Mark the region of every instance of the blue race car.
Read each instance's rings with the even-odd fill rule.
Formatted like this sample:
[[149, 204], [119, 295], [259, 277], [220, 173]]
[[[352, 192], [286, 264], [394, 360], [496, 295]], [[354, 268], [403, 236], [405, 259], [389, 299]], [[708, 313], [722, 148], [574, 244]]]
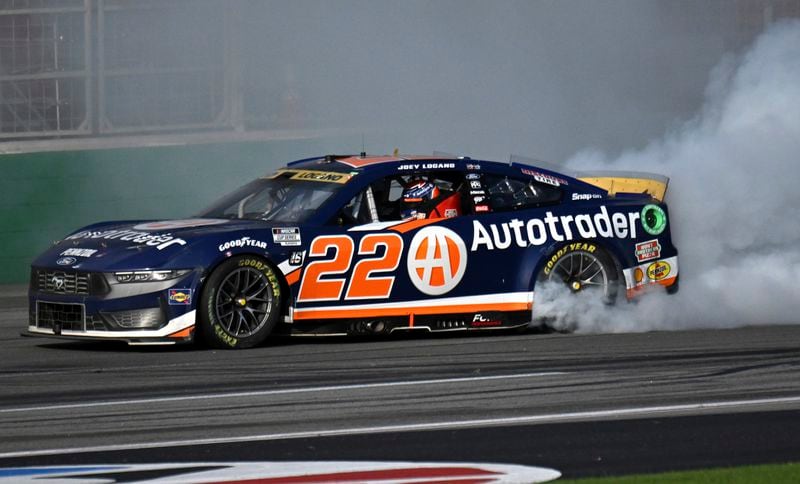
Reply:
[[566, 284], [573, 292], [592, 291], [605, 301], [613, 301], [622, 287], [629, 299], [650, 286], [664, 286], [670, 293], [678, 289], [677, 249], [672, 245], [665, 203], [667, 178], [637, 173], [608, 173], [569, 175], [529, 163], [503, 163], [448, 156], [370, 156], [328, 156], [297, 161], [226, 196], [195, 218], [185, 220], [106, 222], [88, 226], [60, 240], [32, 262], [29, 298], [30, 320], [27, 335], [98, 340], [122, 340], [132, 344], [164, 344], [202, 340], [213, 347], [240, 348], [256, 346], [272, 334], [311, 335], [386, 334], [401, 330], [456, 331], [525, 327], [534, 318], [533, 295], [538, 283], [550, 280]]

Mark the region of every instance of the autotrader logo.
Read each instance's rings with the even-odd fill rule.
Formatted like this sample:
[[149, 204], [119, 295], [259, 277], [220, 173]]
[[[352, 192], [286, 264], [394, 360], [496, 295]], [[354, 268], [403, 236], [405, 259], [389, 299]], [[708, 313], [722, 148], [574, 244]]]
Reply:
[[467, 252], [465, 243], [458, 234], [444, 227], [426, 227], [421, 230], [413, 237], [409, 249], [407, 261], [408, 274], [415, 287], [425, 294], [430, 295], [439, 295], [444, 294], [456, 287], [463, 277], [467, 263]]

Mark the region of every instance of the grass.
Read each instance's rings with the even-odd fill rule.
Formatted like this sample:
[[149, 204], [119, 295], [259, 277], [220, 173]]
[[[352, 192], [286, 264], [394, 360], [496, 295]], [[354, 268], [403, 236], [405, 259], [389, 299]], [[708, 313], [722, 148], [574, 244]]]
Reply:
[[647, 474], [611, 477], [559, 480], [554, 482], [561, 484], [573, 483], [578, 484], [684, 484], [761, 484], [800, 483], [800, 463], [789, 463], [787, 464], [778, 464], [747, 466], [689, 471], [670, 472], [657, 474]]

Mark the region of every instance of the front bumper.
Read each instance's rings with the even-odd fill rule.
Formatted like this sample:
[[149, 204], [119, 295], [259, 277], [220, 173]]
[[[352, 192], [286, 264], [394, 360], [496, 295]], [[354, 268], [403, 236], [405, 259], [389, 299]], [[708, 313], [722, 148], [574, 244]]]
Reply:
[[[195, 298], [200, 279], [200, 271], [192, 271], [179, 279], [157, 282], [116, 284], [112, 283], [97, 291], [63, 283], [57, 290], [51, 285], [42, 285], [39, 272], [49, 270], [33, 268], [29, 295], [29, 323], [26, 335], [88, 340], [114, 340], [125, 341], [131, 344], [169, 344], [192, 341], [196, 319]], [[66, 273], [65, 278], [94, 280], [98, 274], [84, 275]]]

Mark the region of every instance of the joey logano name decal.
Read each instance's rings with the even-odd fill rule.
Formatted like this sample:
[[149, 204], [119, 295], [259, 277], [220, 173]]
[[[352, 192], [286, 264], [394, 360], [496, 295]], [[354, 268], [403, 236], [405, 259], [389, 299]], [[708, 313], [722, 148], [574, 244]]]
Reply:
[[515, 218], [507, 222], [485, 226], [478, 220], [473, 220], [473, 239], [470, 251], [475, 251], [482, 247], [488, 250], [506, 249], [515, 243], [518, 247], [541, 246], [551, 240], [558, 242], [575, 240], [576, 236], [584, 239], [603, 238], [637, 238], [636, 221], [640, 219], [640, 212], [619, 213], [609, 214], [605, 206], [601, 206], [599, 213], [589, 214], [555, 216], [552, 212], [548, 211], [543, 219], [535, 218], [524, 221]]

